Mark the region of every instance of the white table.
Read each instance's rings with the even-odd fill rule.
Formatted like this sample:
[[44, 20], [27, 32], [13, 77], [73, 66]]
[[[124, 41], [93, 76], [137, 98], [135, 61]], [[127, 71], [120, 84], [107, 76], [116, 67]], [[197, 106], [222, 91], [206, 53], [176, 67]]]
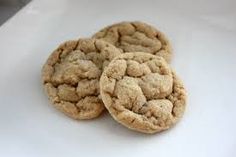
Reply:
[[[103, 157], [140, 156], [168, 157], [173, 156], [190, 157], [236, 157], [236, 152], [236, 28], [236, 0], [230, 0], [219, 1], [213, 0], [203, 0], [190, 2], [189, 0], [175, 1], [170, 2], [145, 0], [146, 1], [106, 0], [95, 1], [89, 0], [74, 0], [70, 1], [62, 0], [35, 0], [30, 3], [2, 26], [0, 28], [0, 46], [1, 50], [0, 75], [0, 157], [7, 157], [42, 157], [61, 156], [74, 157], [92, 156]], [[128, 130], [114, 121], [107, 113], [95, 120], [85, 121], [75, 121], [65, 116], [52, 107], [43, 92], [40, 80], [40, 71], [43, 64], [50, 53], [60, 43], [66, 40], [90, 36], [104, 26], [124, 20], [140, 20], [152, 24], [167, 34], [172, 43], [174, 50], [172, 65], [183, 80], [188, 91], [188, 105], [184, 116], [181, 122], [169, 131], [154, 135], [147, 135]]]

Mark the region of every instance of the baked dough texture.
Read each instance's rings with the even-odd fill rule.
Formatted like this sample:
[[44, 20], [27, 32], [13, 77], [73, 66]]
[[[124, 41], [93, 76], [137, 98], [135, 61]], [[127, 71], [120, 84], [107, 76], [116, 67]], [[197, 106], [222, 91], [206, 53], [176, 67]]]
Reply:
[[94, 118], [100, 115], [104, 109], [103, 101], [100, 98], [99, 80], [102, 73], [103, 69], [113, 58], [121, 53], [121, 51], [112, 45], [104, 41], [97, 39], [81, 39], [75, 40], [67, 41], [59, 46], [49, 57], [43, 67], [42, 72], [42, 78], [44, 87], [49, 99], [56, 108], [63, 112], [67, 115], [75, 119], [89, 119]]
[[136, 21], [133, 22], [123, 22], [111, 25], [104, 28], [98, 32], [93, 35], [93, 38], [102, 39], [114, 45], [119, 48], [125, 52], [144, 52], [151, 53], [151, 54], [163, 57], [169, 63], [171, 59], [172, 49], [170, 45], [169, 41], [165, 35], [154, 27], [142, 22]]
[[160, 57], [146, 53], [140, 52], [136, 52], [134, 53], [126, 53], [118, 56], [107, 66], [102, 75], [100, 81], [100, 92], [105, 106], [115, 120], [127, 127], [134, 130], [145, 133], [156, 133], [167, 129], [174, 125], [182, 116], [184, 112], [186, 104], [186, 92], [182, 83], [175, 73], [164, 59]]

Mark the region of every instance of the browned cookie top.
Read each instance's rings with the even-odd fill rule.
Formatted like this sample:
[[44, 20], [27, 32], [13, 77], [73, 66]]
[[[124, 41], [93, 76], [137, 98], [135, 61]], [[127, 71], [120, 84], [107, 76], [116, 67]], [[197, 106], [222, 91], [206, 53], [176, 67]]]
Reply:
[[153, 54], [159, 56], [163, 57], [168, 63], [169, 61], [170, 63], [172, 50], [169, 42], [165, 35], [153, 27], [145, 23], [135, 21], [137, 22], [123, 22], [108, 26], [104, 28], [95, 34], [93, 37], [98, 39], [102, 39], [112, 44], [121, 49], [125, 52], [145, 52]]
[[171, 68], [163, 58], [146, 53], [138, 52], [133, 53], [126, 53], [119, 56], [114, 59], [113, 60], [104, 71], [100, 80], [100, 90], [103, 102], [110, 113], [114, 118], [116, 120], [127, 127], [145, 133], [153, 133], [165, 130], [174, 125], [183, 114], [184, 112], [186, 100], [186, 94], [183, 85]]
[[54, 105], [60, 110], [69, 116], [75, 119], [89, 119], [97, 117], [104, 110], [104, 106], [102, 102], [99, 98], [99, 80], [104, 66], [106, 66], [113, 58], [121, 53], [120, 51], [112, 45], [104, 41], [96, 39], [80, 39], [78, 40], [68, 41], [62, 44], [51, 54], [43, 67], [42, 72], [42, 78], [44, 86], [49, 98]]

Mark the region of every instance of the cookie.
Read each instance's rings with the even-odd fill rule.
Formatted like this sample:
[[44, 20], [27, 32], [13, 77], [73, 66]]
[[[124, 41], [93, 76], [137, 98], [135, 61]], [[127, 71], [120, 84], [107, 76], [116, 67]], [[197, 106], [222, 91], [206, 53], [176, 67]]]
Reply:
[[49, 99], [56, 108], [63, 112], [67, 115], [75, 119], [89, 119], [94, 118], [100, 115], [104, 109], [103, 101], [99, 97], [100, 93], [99, 84], [99, 80], [102, 73], [103, 69], [113, 58], [122, 52], [112, 45], [104, 41], [96, 39], [80, 39], [76, 40], [68, 41], [62, 44], [51, 54], [43, 67], [42, 72], [42, 78], [44, 87]]
[[103, 73], [100, 80], [100, 91], [102, 99], [109, 112], [115, 120], [127, 127], [134, 130], [145, 133], [153, 133], [162, 131], [167, 129], [174, 125], [182, 116], [184, 112], [186, 104], [186, 92], [181, 81], [163, 58], [146, 53], [140, 52], [133, 53], [125, 53], [113, 59]]
[[112, 44], [121, 49], [125, 52], [144, 52], [151, 53], [151, 54], [163, 57], [167, 62], [170, 62], [171, 58], [172, 50], [170, 44], [168, 40], [164, 34], [153, 27], [145, 23], [135, 21], [137, 22], [123, 22], [112, 25], [104, 28], [95, 34], [94, 33], [93, 37], [98, 39], [102, 39]]

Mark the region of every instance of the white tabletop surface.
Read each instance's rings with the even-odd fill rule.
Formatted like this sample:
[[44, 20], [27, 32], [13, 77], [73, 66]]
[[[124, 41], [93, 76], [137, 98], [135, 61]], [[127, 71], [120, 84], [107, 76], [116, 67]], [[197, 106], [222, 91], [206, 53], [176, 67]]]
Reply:
[[[111, 0], [73, 0], [69, 1], [63, 0], [35, 0], [30, 3], [12, 18], [0, 27], [0, 46], [1, 50], [0, 75], [0, 157], [50, 157], [54, 156], [79, 157], [89, 156], [104, 157], [119, 157], [123, 156], [136, 157], [146, 156], [161, 157], [179, 156], [184, 157], [236, 157], [236, 151], [236, 27], [236, 0], [216, 0], [180, 1], [155, 1], [147, 0], [143, 1]], [[185, 115], [178, 125], [168, 131], [159, 134], [149, 135], [138, 133], [127, 129], [117, 123], [106, 113], [96, 120], [78, 121], [72, 120], [56, 110], [48, 101], [43, 91], [40, 79], [40, 70], [47, 57], [58, 44], [66, 40], [90, 36], [104, 26], [125, 20], [139, 20], [152, 24], [164, 32], [169, 37], [174, 49], [174, 54], [172, 62], [172, 66], [183, 80], [188, 92], [188, 101]]]

